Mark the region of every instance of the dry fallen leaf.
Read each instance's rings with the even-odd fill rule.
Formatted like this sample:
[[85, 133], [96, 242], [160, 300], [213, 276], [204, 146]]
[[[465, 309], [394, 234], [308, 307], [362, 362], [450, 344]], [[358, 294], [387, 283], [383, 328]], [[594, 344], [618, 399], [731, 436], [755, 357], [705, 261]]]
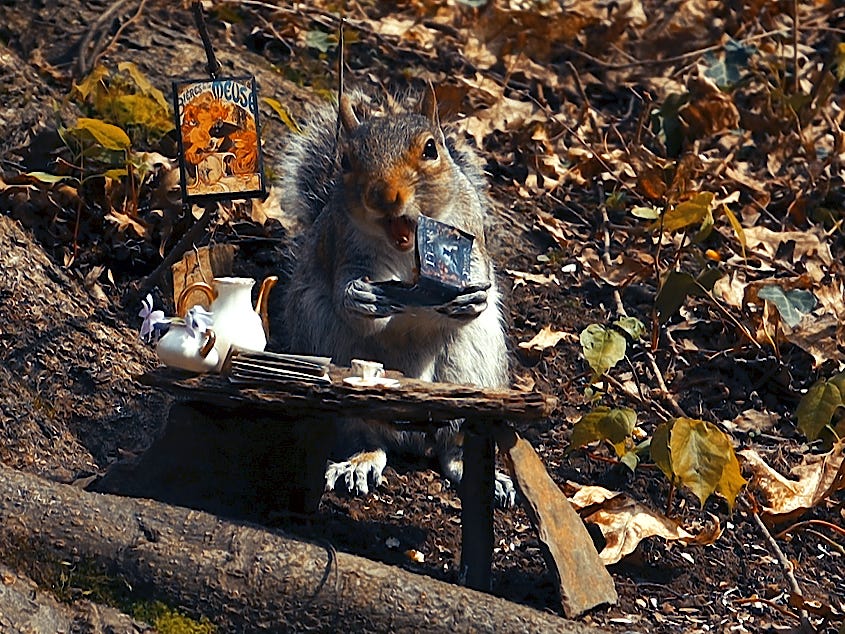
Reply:
[[605, 547], [599, 555], [605, 565], [613, 564], [634, 551], [640, 542], [647, 537], [657, 536], [669, 541], [680, 541], [686, 544], [706, 545], [715, 542], [722, 532], [719, 522], [714, 517], [714, 523], [696, 534], [687, 530], [675, 521], [647, 507], [625, 494], [611, 491], [598, 486], [581, 486], [572, 482], [566, 482], [567, 497], [577, 510], [587, 509], [588, 515], [584, 517], [585, 521], [598, 525], [606, 541]]
[[512, 387], [518, 391], [529, 392], [533, 391], [535, 386], [535, 380], [530, 374], [517, 374], [514, 378]]
[[779, 523], [796, 518], [834, 493], [845, 488], [845, 462], [842, 457], [845, 452], [845, 442], [839, 442], [829, 453], [805, 456], [802, 464], [791, 469], [790, 473], [795, 479], [786, 478], [769, 466], [761, 456], [753, 449], [742, 450], [738, 455], [744, 458], [746, 467], [753, 473], [749, 487], [757, 490], [763, 495], [765, 502], [762, 517]]
[[408, 559], [417, 563], [424, 563], [425, 559], [425, 554], [417, 550], [411, 549], [406, 551], [405, 550], [405, 554]]
[[520, 348], [536, 351], [541, 351], [549, 347], [553, 347], [562, 340], [567, 339], [571, 341], [577, 340], [574, 334], [558, 331], [554, 331], [550, 326], [546, 326], [528, 342], [521, 342], [518, 344]]
[[597, 251], [591, 247], [585, 247], [577, 257], [584, 269], [594, 277], [614, 287], [622, 286], [641, 278], [645, 278], [653, 273], [651, 257], [647, 252], [634, 252], [628, 255], [618, 255], [612, 262], [612, 266], [608, 268]]
[[[762, 226], [757, 226], [744, 229], [749, 251], [760, 248], [771, 258], [775, 258], [780, 245], [791, 241], [795, 243], [793, 258], [799, 260], [805, 257], [818, 257], [826, 266], [832, 264], [832, 258], [830, 248], [823, 233], [812, 230], [802, 231], [790, 231], [776, 232]], [[790, 269], [793, 262], [788, 262]]]
[[553, 283], [560, 286], [560, 282], [554, 274], [548, 275], [536, 274], [508, 269], [506, 269], [506, 272], [514, 277], [514, 287], [524, 285], [528, 282], [541, 285], [547, 285]]
[[752, 432], [757, 433], [766, 431], [772, 429], [775, 425], [779, 417], [775, 414], [767, 411], [746, 410], [731, 421], [722, 421], [722, 426], [732, 432], [736, 431], [745, 433]]

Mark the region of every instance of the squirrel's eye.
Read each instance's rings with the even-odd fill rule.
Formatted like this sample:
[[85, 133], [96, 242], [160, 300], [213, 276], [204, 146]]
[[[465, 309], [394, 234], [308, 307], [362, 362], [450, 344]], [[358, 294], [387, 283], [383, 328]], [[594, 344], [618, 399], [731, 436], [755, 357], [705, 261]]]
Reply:
[[437, 149], [435, 142], [433, 138], [429, 138], [426, 142], [423, 151], [422, 155], [424, 159], [429, 160], [434, 160], [438, 158], [438, 154]]

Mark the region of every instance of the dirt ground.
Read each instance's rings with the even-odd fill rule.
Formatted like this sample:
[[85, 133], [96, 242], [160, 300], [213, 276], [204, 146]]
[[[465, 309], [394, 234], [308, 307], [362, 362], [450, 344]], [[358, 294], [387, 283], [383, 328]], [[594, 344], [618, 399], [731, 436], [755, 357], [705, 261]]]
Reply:
[[[670, 493], [669, 481], [652, 463], [630, 472], [602, 447], [570, 451], [571, 426], [591, 407], [586, 392], [592, 378], [576, 336], [591, 323], [607, 323], [616, 309], [611, 287], [583, 270], [580, 246], [603, 244], [606, 230], [598, 210], [607, 200], [602, 186], [567, 183], [547, 194], [527, 189], [524, 163], [506, 148], [519, 142], [516, 133], [486, 135], [483, 152], [498, 205], [490, 240], [504, 290], [513, 381], [557, 396], [560, 404], [552, 418], [524, 431], [557, 483], [597, 484], [626, 494], [692, 528], [719, 521], [724, 533], [710, 546], [683, 546], [647, 537], [632, 554], [610, 567], [619, 595], [619, 605], [593, 611], [581, 620], [617, 632], [793, 632], [799, 624], [784, 566], [752, 518], [754, 499], [743, 496], [733, 510], [717, 495], [703, 505], [683, 488]], [[118, 231], [99, 214], [79, 216], [70, 204], [55, 212], [48, 202], [11, 196], [5, 193], [0, 210], [20, 224], [4, 229], [5, 253], [27, 253], [26, 260], [7, 258], [0, 276], [0, 339], [5, 343], [0, 374], [4, 379], [0, 457], [6, 464], [67, 483], [101, 473], [118, 460], [145, 449], [163, 425], [168, 396], [135, 386], [130, 375], [156, 365], [152, 351], [137, 341], [137, 305], [123, 304], [127, 290], [146, 278], [159, 261], [159, 224], [148, 238]], [[767, 427], [729, 430], [736, 450], [753, 448], [783, 473], [818, 449], [796, 429], [795, 411], [803, 392], [824, 374], [801, 347], [784, 344], [778, 351], [747, 344], [707, 302], [691, 299], [687, 311], [667, 324], [692, 344], [682, 352], [663, 334], [654, 355], [679, 406], [691, 416], [716, 423], [735, 420], [742, 411], [764, 409], [774, 416]], [[327, 492], [315, 517], [268, 517], [265, 523], [309, 539], [327, 540], [337, 548], [450, 582], [459, 582], [460, 500], [432, 467], [395, 458], [386, 469], [384, 485], [363, 499]], [[51, 165], [42, 150], [50, 144], [36, 133], [52, 127], [52, 98], [59, 102], [69, 91], [79, 51], [90, 47], [90, 24], [112, 34], [117, 24], [95, 22], [104, 5], [65, 2], [0, 5], [0, 54], [4, 179]], [[281, 99], [287, 89], [293, 113], [331, 80], [329, 58], [288, 38], [298, 23], [289, 16], [274, 32], [259, 9], [220, 6], [210, 21], [219, 56], [229, 70], [256, 73], [266, 93]], [[203, 75], [203, 61], [188, 11], [171, 10], [170, 3], [150, 1], [144, 9], [145, 24], [124, 19], [129, 27], [104, 52], [103, 62], [133, 61], [165, 91], [170, 77]], [[804, 528], [776, 538], [807, 600], [814, 632], [841, 632], [845, 603], [845, 558], [842, 536]], [[513, 601], [559, 614], [555, 580], [543, 560], [537, 536], [522, 509], [496, 511], [493, 593]], [[465, 62], [440, 48], [418, 57], [412, 44], [363, 28], [390, 13], [382, 3], [363, 3], [359, 10], [361, 40], [350, 45], [350, 81], [379, 81], [400, 89], [411, 83], [414, 64], [444, 73], [472, 75]], [[292, 237], [289, 225], [235, 214], [214, 228], [212, 240], [237, 244], [236, 273], [258, 277], [285, 269]], [[628, 86], [609, 82], [603, 89], [591, 82], [580, 94], [598, 111], [618, 114], [621, 134], [632, 134], [636, 116], [622, 117], [629, 106]], [[625, 286], [621, 296], [628, 313], [651, 325], [656, 285], [652, 278]], [[800, 518], [844, 526], [845, 495], [841, 491]], [[283, 151], [285, 126], [266, 111], [265, 153], [270, 170]], [[638, 425], [650, 434], [660, 421], [654, 410], [611, 390], [604, 403], [638, 408]], [[517, 346], [547, 326], [570, 335], [553, 347], [532, 354]], [[627, 375], [655, 387], [642, 345], [629, 354]], [[568, 227], [569, 251], [534, 221], [544, 211]], [[825, 206], [841, 210], [845, 197], [836, 174], [826, 184]], [[807, 19], [845, 29], [845, 15], [825, 6]], [[620, 230], [613, 253], [631, 253], [643, 244]], [[829, 234], [834, 262], [843, 262], [845, 243], [841, 228]], [[510, 270], [557, 278], [548, 284], [518, 283]], [[73, 306], [49, 301], [51, 293], [80, 294]], [[114, 341], [108, 363], [90, 352]], [[59, 335], [69, 331], [88, 338], [65, 344]], [[843, 108], [841, 82], [831, 98]], [[303, 79], [316, 70], [323, 83]], [[59, 107], [78, 114], [78, 106], [62, 103]], [[610, 225], [626, 223], [611, 211]], [[842, 276], [842, 265], [834, 265], [830, 276]], [[422, 553], [422, 561], [413, 561], [407, 551]], [[543, 87], [526, 89], [534, 100]], [[743, 12], [729, 4], [734, 19]], [[291, 64], [280, 72], [279, 59]]]

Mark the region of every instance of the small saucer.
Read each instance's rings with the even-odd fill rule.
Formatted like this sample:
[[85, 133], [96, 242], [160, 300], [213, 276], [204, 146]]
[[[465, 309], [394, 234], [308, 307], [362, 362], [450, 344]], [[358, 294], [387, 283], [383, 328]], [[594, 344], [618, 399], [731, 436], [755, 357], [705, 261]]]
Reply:
[[400, 385], [400, 381], [396, 379], [385, 377], [377, 377], [367, 378], [354, 376], [343, 378], [344, 383], [356, 387], [383, 387], [387, 388], [392, 387], [396, 387]]

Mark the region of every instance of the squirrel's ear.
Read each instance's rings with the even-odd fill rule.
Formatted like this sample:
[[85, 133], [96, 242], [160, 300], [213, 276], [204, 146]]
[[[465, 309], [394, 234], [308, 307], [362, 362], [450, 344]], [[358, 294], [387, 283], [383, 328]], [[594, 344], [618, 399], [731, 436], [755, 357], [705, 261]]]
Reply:
[[430, 82], [421, 102], [421, 113], [432, 122], [432, 124], [439, 128], [440, 126], [437, 101], [435, 91], [432, 83]]
[[340, 96], [339, 103], [339, 112], [343, 126], [347, 133], [354, 131], [358, 127], [360, 123], [353, 110], [348, 95], [344, 94]]

